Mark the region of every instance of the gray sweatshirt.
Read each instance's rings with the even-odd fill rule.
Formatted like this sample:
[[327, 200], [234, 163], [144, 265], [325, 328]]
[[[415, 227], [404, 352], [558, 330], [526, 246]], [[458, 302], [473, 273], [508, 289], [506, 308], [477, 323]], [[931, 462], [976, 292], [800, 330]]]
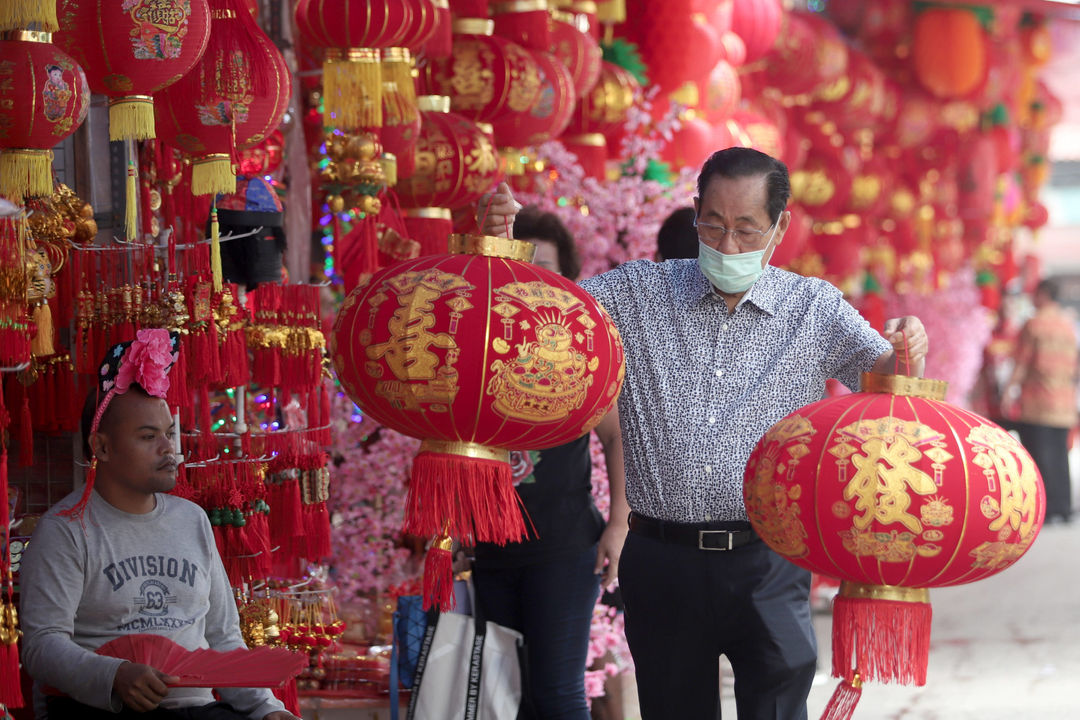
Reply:
[[[188, 500], [161, 494], [156, 495], [156, 508], [148, 514], [131, 514], [118, 510], [94, 492], [82, 521], [60, 517], [56, 511], [73, 506], [81, 493], [71, 493], [41, 518], [23, 556], [20, 573], [23, 663], [35, 681], [35, 691], [47, 685], [86, 705], [119, 712], [122, 702], [111, 692], [115, 673], [122, 660], [95, 654], [94, 649], [119, 636], [134, 633], [162, 634], [187, 649], [210, 648], [224, 651], [244, 647], [236, 607], [205, 511]], [[218, 694], [238, 711], [256, 719], [285, 707], [266, 689], [221, 688]], [[204, 705], [215, 701], [209, 688], [172, 688], [161, 705], [167, 708]]]

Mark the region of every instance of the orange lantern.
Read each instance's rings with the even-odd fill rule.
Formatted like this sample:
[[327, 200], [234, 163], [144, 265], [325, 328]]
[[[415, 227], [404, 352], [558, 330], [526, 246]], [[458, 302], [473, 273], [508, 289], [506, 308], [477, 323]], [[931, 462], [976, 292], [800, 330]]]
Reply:
[[204, 52], [210, 33], [210, 16], [207, 0], [136, 0], [121, 3], [114, 0], [56, 0], [60, 31], [52, 36], [56, 44], [72, 55], [85, 71], [91, 91], [109, 96], [110, 140], [146, 139], [155, 137], [152, 95], [177, 81], [194, 66]]
[[68, 54], [47, 41], [48, 34], [29, 31], [4, 33], [10, 39], [0, 39], [0, 194], [19, 202], [26, 196], [47, 196], [53, 193], [52, 164], [52, 148], [75, 131], [85, 118], [90, 105], [90, 91], [83, 71]]
[[540, 91], [540, 77], [536, 63], [527, 50], [507, 40], [493, 35], [493, 21], [468, 17], [454, 21], [454, 39], [451, 58], [431, 62], [423, 71], [418, 82], [428, 93], [449, 96], [453, 111], [469, 119], [480, 122], [490, 122], [503, 115], [513, 114], [526, 115], [535, 104]]
[[982, 87], [987, 77], [987, 58], [986, 35], [975, 12], [968, 8], [929, 7], [916, 17], [913, 31], [912, 58], [916, 78], [927, 91], [939, 98], [958, 98], [972, 95]]
[[451, 532], [469, 541], [504, 543], [520, 539], [525, 529], [512, 483], [508, 447], [552, 448], [589, 432], [616, 402], [624, 375], [624, 352], [617, 329], [601, 306], [574, 283], [529, 262], [534, 248], [530, 243], [484, 236], [452, 236], [449, 254], [421, 257], [384, 268], [344, 300], [331, 335], [330, 355], [345, 392], [367, 414], [384, 426], [424, 440], [413, 464], [403, 531], [422, 536]]
[[498, 158], [492, 139], [474, 123], [455, 113], [449, 112], [450, 100], [443, 96], [422, 96], [417, 100], [421, 109], [422, 125], [416, 145], [416, 168], [410, 177], [399, 179], [397, 189], [411, 236], [421, 244], [423, 254], [445, 253], [447, 239], [452, 230], [452, 209], [475, 204], [482, 194], [494, 188], [500, 179]]
[[780, 420], [759, 440], [746, 466], [744, 490], [745, 507], [754, 529], [771, 548], [801, 568], [844, 579], [833, 607], [833, 675], [850, 680], [856, 672], [863, 679], [925, 684], [931, 616], [928, 588], [973, 582], [990, 576], [1014, 564], [1030, 548], [1044, 520], [1045, 496], [1038, 469], [1027, 451], [1003, 429], [980, 416], [944, 402], [945, 382], [866, 373], [862, 392], [812, 403]]

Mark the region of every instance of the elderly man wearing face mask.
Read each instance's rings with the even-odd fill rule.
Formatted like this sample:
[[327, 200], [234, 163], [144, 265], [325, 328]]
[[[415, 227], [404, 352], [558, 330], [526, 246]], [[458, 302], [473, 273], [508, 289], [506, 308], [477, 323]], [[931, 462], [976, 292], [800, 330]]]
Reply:
[[[790, 223], [788, 168], [772, 157], [748, 148], [730, 148], [714, 153], [701, 168], [694, 205], [699, 243], [697, 259], [631, 262], [581, 283], [610, 313], [625, 343], [627, 374], [619, 405], [630, 519], [618, 571], [626, 612], [626, 634], [634, 658], [643, 720], [719, 718], [718, 659], [722, 653], [732, 662], [739, 719], [806, 719], [806, 702], [816, 666], [816, 647], [808, 601], [810, 574], [773, 553], [751, 530], [742, 498], [743, 470], [754, 445], [770, 426], [791, 412], [822, 397], [828, 377], [857, 391], [862, 371], [922, 374], [928, 342], [921, 322], [914, 316], [890, 320], [881, 338], [829, 282], [784, 271], [767, 264]], [[503, 185], [493, 196], [484, 230], [495, 235], [517, 211], [509, 190]]]

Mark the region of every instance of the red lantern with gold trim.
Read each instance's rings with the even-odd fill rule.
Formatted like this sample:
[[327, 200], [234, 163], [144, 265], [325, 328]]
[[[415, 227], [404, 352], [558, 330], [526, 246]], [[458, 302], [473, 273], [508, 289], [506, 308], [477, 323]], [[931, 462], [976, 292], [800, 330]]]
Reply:
[[361, 409], [381, 424], [425, 441], [413, 463], [404, 532], [426, 536], [449, 532], [470, 541], [503, 543], [520, 539], [525, 529], [512, 483], [508, 448], [546, 448], [567, 442], [589, 432], [616, 402], [624, 374], [622, 343], [614, 324], [596, 301], [570, 281], [529, 262], [534, 248], [530, 243], [476, 235], [453, 237], [449, 255], [426, 256], [384, 268], [344, 300], [331, 335], [330, 354], [344, 390]]
[[453, 111], [469, 119], [479, 122], [490, 122], [501, 116], [512, 114], [523, 115], [528, 113], [535, 103], [540, 92], [541, 82], [535, 61], [527, 50], [507, 40], [493, 35], [493, 21], [484, 19], [467, 18], [454, 21], [454, 39], [451, 58], [433, 61], [422, 70], [417, 86], [426, 93], [450, 96]]
[[767, 86], [775, 88], [788, 95], [797, 95], [810, 92], [819, 86], [834, 81], [845, 73], [848, 63], [848, 53], [846, 44], [835, 27], [813, 13], [802, 13], [792, 12], [784, 15], [784, 26], [762, 71]]
[[1003, 429], [980, 416], [944, 402], [946, 383], [899, 376], [864, 374], [862, 392], [812, 403], [780, 420], [758, 441], [745, 471], [744, 497], [748, 516], [757, 533], [775, 551], [802, 568], [844, 579], [833, 609], [833, 675], [850, 680], [856, 672], [863, 679], [925, 684], [930, 632], [929, 588], [975, 582], [1008, 568], [1026, 552], [1039, 532], [1045, 513], [1045, 496], [1039, 472], [1029, 453]]
[[599, 44], [589, 32], [589, 15], [561, 12], [552, 12], [550, 51], [570, 70], [575, 97], [582, 98], [593, 89], [600, 77], [602, 54]]
[[452, 210], [458, 207], [475, 204], [482, 194], [494, 188], [500, 179], [498, 156], [491, 137], [474, 123], [455, 113], [449, 112], [450, 100], [444, 96], [422, 96], [417, 100], [421, 109], [422, 125], [416, 145], [416, 167], [411, 177], [399, 179], [397, 190], [411, 237], [422, 245], [422, 254], [443, 253], [452, 230]]
[[56, 0], [60, 31], [53, 35], [54, 42], [73, 56], [85, 71], [91, 91], [109, 96], [110, 140], [155, 138], [152, 95], [177, 81], [192, 68], [205, 51], [210, 31], [210, 16], [207, 0], [132, 0], [128, 2], [113, 0]]
[[492, 123], [495, 141], [499, 147], [520, 147], [540, 144], [561, 134], [569, 124], [574, 107], [574, 89], [571, 75], [567, 68], [551, 53], [539, 51], [530, 51], [538, 69], [541, 82], [539, 95], [535, 104], [527, 113], [517, 113], [496, 118]]
[[607, 61], [602, 61], [600, 77], [591, 91], [579, 100], [572, 112], [568, 126], [560, 139], [567, 148], [578, 155], [580, 161], [588, 176], [600, 179], [604, 177], [606, 161], [610, 152], [609, 145], [610, 137], [619, 131], [625, 122], [639, 86], [638, 82], [627, 70]]
[[4, 34], [11, 39], [0, 39], [0, 194], [19, 202], [26, 196], [47, 196], [53, 193], [52, 164], [52, 148], [74, 132], [85, 118], [90, 106], [90, 90], [82, 69], [69, 55], [48, 41], [45, 33], [23, 31]]
[[740, 0], [732, 5], [731, 29], [744, 41], [746, 51], [745, 62], [750, 63], [767, 55], [772, 48], [780, 32], [783, 16], [783, 9], [779, 0]]

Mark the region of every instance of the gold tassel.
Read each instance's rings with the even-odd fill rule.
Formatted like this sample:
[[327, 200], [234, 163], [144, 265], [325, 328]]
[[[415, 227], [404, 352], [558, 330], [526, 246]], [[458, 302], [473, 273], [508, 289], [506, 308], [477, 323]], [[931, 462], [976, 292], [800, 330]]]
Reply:
[[132, 139], [137, 140], [152, 139], [156, 137], [153, 103], [152, 97], [147, 95], [132, 95], [109, 101], [109, 120], [110, 140], [115, 141]]
[[211, 242], [210, 257], [213, 289], [214, 293], [221, 293], [223, 285], [223, 278], [220, 245], [220, 233], [217, 209], [216, 206], [211, 208], [210, 222]]
[[49, 196], [53, 193], [52, 176], [52, 159], [53, 155], [51, 150], [16, 149], [0, 151], [0, 194], [20, 204], [25, 196]]
[[32, 319], [36, 326], [36, 334], [31, 341], [31, 355], [38, 358], [56, 355], [54, 340], [55, 335], [51, 310], [47, 302], [43, 300], [33, 307]]
[[392, 117], [386, 119], [385, 125], [389, 126], [410, 124], [416, 120], [418, 113], [417, 102], [412, 75], [412, 59], [408, 48], [387, 48], [382, 51], [382, 65], [381, 69], [384, 91], [387, 95], [385, 104], [387, 113], [392, 113]]
[[192, 193], [196, 195], [219, 194], [231, 194], [236, 192], [236, 178], [231, 159], [228, 154], [216, 153], [194, 159], [192, 163]]
[[324, 95], [324, 117], [327, 125], [343, 130], [353, 130], [382, 127], [383, 122], [382, 107], [382, 80], [378, 49], [349, 49], [343, 54], [340, 50], [329, 49], [323, 67]]
[[3, 0], [0, 4], [0, 31], [29, 29], [35, 23], [38, 30], [53, 32], [59, 30], [55, 0]]
[[127, 169], [126, 190], [125, 224], [126, 226], [126, 238], [128, 242], [132, 242], [136, 240], [138, 236], [138, 215], [139, 203], [137, 183], [137, 173], [134, 161], [129, 161]]

